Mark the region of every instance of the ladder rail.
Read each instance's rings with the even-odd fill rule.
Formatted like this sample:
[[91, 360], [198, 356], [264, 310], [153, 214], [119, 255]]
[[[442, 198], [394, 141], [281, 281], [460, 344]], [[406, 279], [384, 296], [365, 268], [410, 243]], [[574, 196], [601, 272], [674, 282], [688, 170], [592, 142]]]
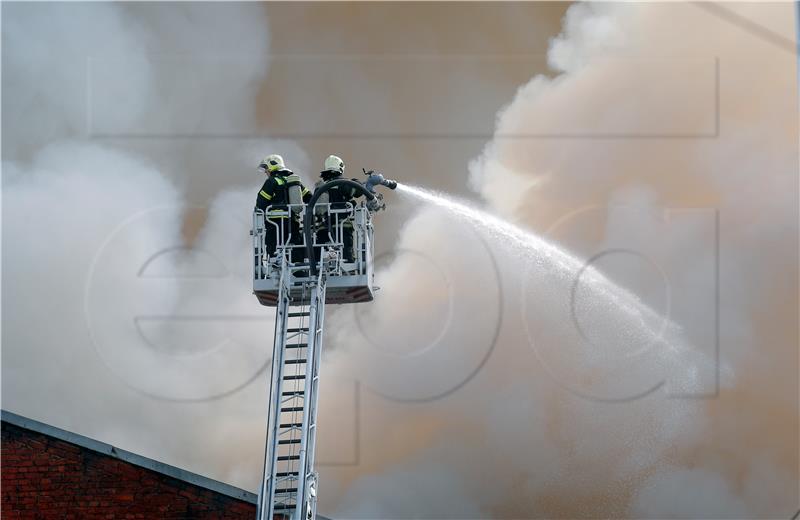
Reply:
[[316, 492], [311, 490], [310, 486], [316, 487], [313, 475], [308, 472], [309, 465], [313, 469], [313, 460], [315, 437], [312, 433], [317, 429], [312, 427], [315, 423], [315, 400], [316, 388], [314, 383], [318, 378], [318, 361], [322, 336], [317, 332], [321, 326], [324, 313], [326, 276], [324, 270], [320, 270], [316, 281], [311, 288], [312, 292], [310, 300], [306, 360], [306, 375], [305, 394], [303, 406], [302, 440], [299, 455], [297, 489], [297, 499], [295, 507], [295, 519], [304, 519], [310, 517], [304, 509], [309, 506], [312, 510], [310, 518], [314, 518]]
[[318, 481], [315, 469], [315, 460], [317, 429], [317, 417], [319, 393], [319, 378], [321, 359], [321, 350], [323, 344], [325, 295], [326, 287], [323, 281], [320, 285], [319, 303], [320, 309], [317, 314], [317, 318], [314, 328], [309, 327], [309, 336], [315, 335], [313, 359], [308, 361], [311, 366], [312, 375], [310, 383], [306, 386], [310, 387], [306, 401], [308, 422], [306, 456], [302, 469], [305, 475], [306, 481], [311, 483], [305, 485], [305, 492], [314, 495], [310, 497], [304, 497], [310, 508], [310, 518], [316, 518], [316, 512], [317, 500], [316, 500]]
[[[285, 333], [289, 304], [290, 303], [287, 276], [288, 270], [282, 268], [279, 297], [274, 336], [273, 357], [270, 385], [270, 395], [267, 424], [267, 444], [264, 457], [264, 472], [261, 486], [259, 491], [258, 520], [272, 520], [273, 515], [275, 482], [271, 473], [277, 464], [278, 450], [277, 440], [281, 414], [280, 407], [274, 406], [276, 395], [280, 396], [281, 391], [284, 365], [285, 343]], [[282, 267], [286, 266], [287, 258], [283, 256]]]

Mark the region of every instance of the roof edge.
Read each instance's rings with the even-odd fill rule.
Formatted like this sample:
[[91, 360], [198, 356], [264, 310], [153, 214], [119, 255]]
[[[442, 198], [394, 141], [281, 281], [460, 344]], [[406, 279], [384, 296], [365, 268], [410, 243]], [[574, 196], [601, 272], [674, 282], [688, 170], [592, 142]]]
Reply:
[[6, 410], [0, 410], [1, 420], [10, 424], [80, 446], [85, 448], [176, 479], [206, 489], [240, 500], [254, 504], [258, 503], [258, 495], [234, 486], [194, 473], [127, 451], [106, 443], [52, 426], [20, 415]]

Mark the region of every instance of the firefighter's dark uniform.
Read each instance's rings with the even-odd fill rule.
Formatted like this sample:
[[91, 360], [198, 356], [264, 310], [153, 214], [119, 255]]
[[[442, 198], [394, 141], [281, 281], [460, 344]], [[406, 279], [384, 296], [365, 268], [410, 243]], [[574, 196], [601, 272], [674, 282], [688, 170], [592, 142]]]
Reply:
[[[359, 193], [356, 189], [346, 186], [334, 186], [326, 192], [331, 209], [344, 209], [348, 207], [348, 203], [355, 207], [355, 200]], [[355, 262], [354, 243], [354, 231], [352, 219], [342, 219], [347, 215], [339, 213], [339, 222], [342, 228], [343, 256], [346, 262]], [[317, 244], [330, 243], [335, 236], [336, 231], [331, 227], [336, 223], [329, 221], [326, 213], [317, 224]], [[341, 179], [343, 175], [337, 171], [325, 171], [321, 173], [323, 180], [317, 183], [317, 188], [329, 181]], [[319, 249], [314, 256], [319, 257]]]
[[[302, 245], [303, 241], [300, 227], [299, 214], [291, 211], [286, 216], [285, 212], [289, 209], [289, 188], [299, 186], [301, 193], [302, 200], [305, 204], [311, 197], [311, 193], [302, 184], [299, 177], [289, 170], [285, 169], [271, 172], [260, 190], [256, 200], [256, 208], [265, 211], [265, 234], [267, 252], [269, 256], [275, 255], [280, 234], [281, 240], [296, 245]], [[302, 262], [305, 255], [302, 247], [296, 247], [292, 249], [291, 262]], [[274, 213], [284, 213], [279, 215]]]

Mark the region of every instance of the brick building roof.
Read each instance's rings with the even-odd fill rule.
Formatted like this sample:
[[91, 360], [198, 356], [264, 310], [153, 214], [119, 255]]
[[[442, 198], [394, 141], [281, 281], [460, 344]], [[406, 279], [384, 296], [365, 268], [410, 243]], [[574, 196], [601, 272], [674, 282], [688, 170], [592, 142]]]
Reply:
[[12, 519], [21, 518], [118, 518], [253, 519], [256, 513], [257, 495], [242, 489], [67, 431], [2, 410], [2, 455], [0, 477], [2, 485], [2, 517]]

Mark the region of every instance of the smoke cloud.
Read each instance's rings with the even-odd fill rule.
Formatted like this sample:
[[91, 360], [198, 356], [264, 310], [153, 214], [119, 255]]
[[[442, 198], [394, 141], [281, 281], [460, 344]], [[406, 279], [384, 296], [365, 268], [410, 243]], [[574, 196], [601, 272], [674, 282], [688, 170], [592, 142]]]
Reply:
[[[311, 184], [318, 163], [328, 152], [343, 156], [353, 177], [365, 165], [404, 182], [453, 192], [560, 247], [595, 268], [670, 323], [663, 337], [648, 343], [637, 330], [659, 330], [660, 320], [632, 323], [619, 308], [593, 297], [579, 271], [553, 272], [544, 259], [420, 199], [390, 195], [388, 212], [378, 216], [378, 296], [372, 304], [328, 309], [319, 448], [321, 513], [338, 518], [751, 518], [788, 518], [797, 508], [798, 185], [796, 55], [693, 4], [545, 4], [460, 7], [462, 18], [443, 5], [75, 4], [3, 6], [3, 407], [250, 490], [259, 482], [273, 314], [250, 295], [248, 218], [259, 180], [253, 170], [261, 156], [277, 150]], [[790, 41], [795, 39], [791, 4], [738, 4], [729, 10]]]
[[[248, 263], [231, 262], [231, 247], [246, 248], [252, 197], [237, 196], [237, 184], [263, 153], [264, 143], [228, 141], [210, 150], [181, 139], [181, 135], [256, 128], [252, 107], [266, 71], [269, 34], [263, 23], [263, 8], [254, 4], [233, 9], [220, 5], [51, 4], [47, 5], [4, 5], [3, 30], [3, 297], [3, 407], [205, 474], [227, 477], [233, 470], [219, 457], [196, 457], [202, 447], [225, 441], [228, 411], [203, 404], [210, 398], [232, 392], [259, 372], [269, 356], [257, 341], [270, 314], [259, 323], [241, 309], [250, 293]], [[202, 323], [200, 331], [164, 320], [164, 316], [194, 316], [199, 311], [215, 314], [207, 304], [212, 292], [236, 323], [222, 320]], [[281, 146], [287, 156], [301, 161], [303, 152], [290, 142]], [[246, 66], [218, 58], [226, 53], [250, 58]], [[264, 407], [254, 399], [250, 412], [256, 425]], [[150, 143], [149, 136], [161, 133], [169, 138]], [[192, 209], [202, 204], [204, 194], [213, 201], [204, 208]], [[223, 354], [232, 343], [238, 353]]]
[[[744, 40], [741, 31], [690, 5], [624, 5], [574, 5], [566, 14], [563, 33], [551, 42], [548, 59], [557, 76], [535, 76], [500, 114], [494, 139], [471, 165], [471, 182], [493, 210], [546, 235], [588, 262], [599, 251], [641, 252], [654, 263], [626, 254], [599, 259], [595, 266], [681, 325], [678, 340], [691, 344], [668, 369], [640, 363], [632, 351], [642, 346], [615, 308], [585, 309], [580, 292], [571, 318], [568, 298], [571, 280], [554, 287], [556, 274], [532, 270], [498, 244], [506, 307], [522, 312], [506, 312], [496, 350], [480, 375], [459, 393], [465, 404], [436, 407], [444, 416], [435, 437], [453, 439], [447, 450], [428, 443], [416, 450], [427, 460], [447, 460], [458, 472], [463, 504], [479, 496], [481, 513], [488, 516], [739, 518], [789, 516], [797, 501], [797, 351], [797, 242], [797, 134], [794, 54], [752, 35]], [[444, 265], [470, 264], [472, 249], [442, 236], [433, 245], [425, 232], [436, 224], [419, 220], [408, 223], [399, 247], [420, 248], [447, 256]], [[382, 500], [372, 491], [364, 517], [378, 517], [392, 506], [392, 495], [403, 483], [402, 465], [394, 462], [357, 479], [352, 490], [397, 473]], [[737, 7], [737, 13], [791, 39], [793, 30], [788, 5]], [[383, 453], [387, 446], [376, 439], [404, 426], [410, 417], [393, 409], [383, 419], [371, 449]], [[702, 391], [689, 397], [674, 386], [676, 377], [700, 378]], [[477, 268], [455, 279], [454, 286], [470, 287], [484, 272]], [[759, 473], [770, 503], [745, 490]], [[358, 366], [361, 372], [377, 372], [385, 382], [396, 365]], [[410, 338], [407, 332], [376, 323], [380, 336]], [[715, 290], [719, 290], [719, 354], [715, 346]], [[480, 321], [484, 307], [477, 305], [461, 315]], [[415, 389], [433, 384], [410, 370]], [[374, 308], [404, 306], [400, 296], [389, 304], [377, 301]], [[653, 383], [664, 381], [660, 390], [640, 396]], [[345, 517], [358, 511], [347, 502], [340, 510]], [[429, 357], [426, 362], [456, 372], [453, 367]], [[624, 403], [602, 402], [607, 397], [630, 396]], [[703, 368], [710, 359], [717, 363], [713, 376]], [[436, 313], [436, 306], [423, 306], [421, 317]], [[766, 491], [780, 482], [781, 498]], [[460, 516], [436, 510], [435, 517]], [[669, 335], [662, 347], [676, 346]]]

